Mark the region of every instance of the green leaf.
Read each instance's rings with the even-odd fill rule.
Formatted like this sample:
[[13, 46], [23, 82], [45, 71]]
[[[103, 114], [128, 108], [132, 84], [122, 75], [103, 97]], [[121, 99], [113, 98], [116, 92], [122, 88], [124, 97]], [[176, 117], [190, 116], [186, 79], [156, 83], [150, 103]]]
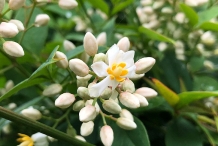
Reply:
[[175, 119], [168, 124], [166, 132], [166, 137], [165, 142], [167, 146], [203, 146], [203, 139], [201, 134], [194, 125], [185, 119], [181, 117]]
[[142, 26], [139, 27], [139, 32], [140, 32], [146, 35], [146, 37], [147, 37], [154, 40], [162, 41], [171, 43], [175, 43], [174, 40], [171, 39], [167, 37], [152, 30], [144, 27]]
[[154, 78], [152, 78], [152, 80], [156, 87], [158, 91], [165, 99], [171, 106], [175, 106], [178, 102], [179, 100], [179, 96], [174, 92], [158, 80]]
[[134, 0], [124, 0], [126, 1], [116, 4], [112, 10], [112, 15], [114, 15], [121, 11], [134, 2]]
[[66, 55], [69, 61], [70, 58], [71, 59], [76, 56], [80, 54], [84, 51], [84, 48], [82, 44], [81, 46], [79, 46], [75, 48], [74, 49], [67, 52]]
[[204, 59], [204, 57], [200, 57], [195, 56], [191, 57], [189, 64], [190, 67], [189, 67], [192, 72], [195, 72], [199, 70], [203, 67]]
[[91, 0], [87, 0], [88, 2], [92, 4], [93, 7], [100, 9], [100, 10], [108, 15], [109, 13], [109, 7], [105, 1], [103, 0], [93, 0], [95, 1]]
[[206, 76], [194, 76], [194, 90], [197, 91], [213, 91], [218, 90], [218, 83], [216, 79], [212, 77], [208, 76], [204, 75]]
[[205, 98], [207, 98], [213, 96], [218, 96], [218, 91], [191, 91], [189, 92], [185, 92], [178, 94], [178, 95], [180, 99], [176, 106], [177, 108], [181, 108], [191, 103], [192, 102]]
[[205, 22], [203, 23], [198, 27], [201, 29], [207, 30], [218, 31], [218, 23], [209, 22]]
[[198, 23], [198, 15], [197, 14], [192, 8], [185, 4], [180, 4], [180, 8], [185, 14], [187, 18], [188, 18], [191, 25], [194, 26]]
[[217, 12], [218, 6], [214, 6], [204, 11], [199, 12], [198, 14], [199, 18], [198, 27], [200, 25], [204, 22], [209, 21], [213, 18], [216, 18], [214, 17], [218, 16], [218, 10]]
[[150, 146], [149, 138], [148, 137], [147, 132], [143, 124], [139, 119], [135, 117], [134, 120], [137, 126], [137, 128], [133, 130], [124, 130], [117, 126], [116, 123], [110, 124], [112, 128], [114, 131], [114, 141], [112, 145], [113, 146]]
[[80, 41], [82, 42], [84, 38], [84, 34], [78, 33], [74, 33], [72, 34], [68, 34], [66, 37], [67, 40], [71, 40]]
[[1, 101], [8, 98], [12, 95], [16, 93], [22, 89], [32, 86], [36, 84], [38, 84], [46, 81], [49, 79], [41, 78], [36, 78], [34, 79], [27, 79], [21, 82], [15, 86], [10, 90], [6, 93], [0, 97], [0, 101]]

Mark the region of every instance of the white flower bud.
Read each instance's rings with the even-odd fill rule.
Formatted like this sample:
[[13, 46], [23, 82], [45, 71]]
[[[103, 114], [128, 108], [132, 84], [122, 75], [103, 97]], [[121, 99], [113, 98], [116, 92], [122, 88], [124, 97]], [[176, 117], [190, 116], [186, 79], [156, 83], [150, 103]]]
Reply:
[[166, 43], [164, 42], [160, 42], [157, 47], [159, 48], [157, 49], [161, 52], [165, 51], [167, 48], [168, 47]]
[[202, 43], [209, 46], [214, 44], [216, 41], [215, 37], [212, 33], [211, 31], [208, 31], [204, 33], [201, 37], [201, 39]]
[[14, 82], [12, 80], [8, 80], [5, 85], [6, 92], [7, 91], [8, 91], [14, 87]]
[[144, 97], [149, 99], [150, 98], [157, 96], [157, 92], [154, 90], [150, 88], [146, 87], [142, 87], [138, 89], [134, 92], [143, 96], [144, 96]]
[[84, 100], [89, 100], [91, 97], [90, 98], [88, 88], [84, 87], [79, 87], [77, 90], [77, 92], [78, 96], [82, 98]]
[[88, 81], [91, 79], [92, 75], [89, 74], [84, 77], [76, 76], [77, 80], [77, 86], [80, 87], [86, 87], [88, 85]]
[[73, 106], [73, 110], [76, 111], [80, 111], [85, 105], [85, 104], [84, 100], [80, 100], [76, 102]]
[[97, 52], [98, 50], [98, 46], [97, 41], [93, 34], [89, 32], [87, 32], [84, 37], [83, 43], [85, 52], [90, 56], [94, 56]]
[[65, 70], [68, 66], [68, 61], [67, 56], [63, 53], [59, 51], [57, 51], [55, 55], [55, 58], [60, 59], [62, 59], [58, 61], [57, 60], [56, 65], [61, 68], [65, 68]]
[[142, 74], [147, 72], [152, 68], [155, 63], [156, 62], [154, 58], [150, 57], [146, 57], [139, 59], [135, 64], [136, 68], [135, 72], [137, 73], [135, 74]]
[[110, 113], [115, 114], [119, 114], [121, 112], [121, 108], [120, 105], [113, 100], [106, 100], [102, 103], [104, 104], [102, 105], [104, 109]]
[[127, 110], [126, 109], [122, 109], [119, 115], [120, 115], [120, 117], [126, 118], [131, 120], [134, 121], [133, 115]]
[[7, 38], [11, 38], [17, 35], [19, 31], [16, 25], [12, 23], [2, 22], [1, 21], [0, 28], [0, 37]]
[[50, 142], [54, 142], [58, 140], [50, 136], [47, 136], [47, 137]]
[[133, 76], [129, 77], [129, 79], [134, 81], [137, 80], [142, 79], [140, 78], [144, 77], [145, 74], [134, 74]]
[[78, 135], [74, 137], [81, 141], [86, 142], [86, 140], [84, 139], [85, 138], [79, 135]]
[[158, 9], [162, 7], [165, 3], [164, 1], [155, 1], [153, 4], [153, 8], [156, 9]]
[[74, 8], [78, 6], [78, 4], [76, 0], [59, 0], [58, 4], [60, 8], [61, 7], [63, 9], [69, 10]]
[[76, 46], [70, 41], [68, 40], [64, 40], [63, 45], [64, 49], [67, 51], [73, 50]]
[[37, 120], [41, 119], [42, 115], [39, 110], [35, 109], [32, 107], [25, 109], [21, 111], [21, 114], [24, 115], [24, 116], [29, 118], [33, 120]]
[[17, 107], [16, 103], [9, 103], [8, 108], [11, 110], [15, 109]]
[[101, 61], [105, 62], [106, 56], [104, 53], [99, 53], [95, 55], [93, 61], [93, 63]]
[[132, 94], [128, 92], [122, 92], [121, 94], [120, 92], [119, 98], [120, 102], [125, 106], [133, 109], [140, 107], [140, 104], [138, 98], [137, 98]]
[[101, 128], [100, 132], [100, 136], [102, 143], [106, 146], [112, 146], [112, 145], [114, 138], [114, 134], [112, 129], [109, 125], [105, 125]]
[[60, 108], [64, 108], [62, 109], [67, 108], [75, 101], [75, 96], [72, 94], [68, 93], [64, 93], [60, 95], [55, 101], [55, 106]]
[[180, 12], [176, 14], [175, 19], [179, 24], [181, 24], [185, 22], [186, 20], [185, 14], [181, 12]]
[[9, 0], [9, 4], [8, 4], [10, 9], [13, 10], [17, 10], [23, 6], [25, 2], [25, 0]]
[[123, 129], [128, 130], [132, 130], [137, 128], [137, 126], [134, 121], [131, 120], [127, 118], [126, 118], [121, 117], [117, 119], [116, 124]]
[[48, 86], [44, 89], [44, 90], [42, 94], [42, 95], [47, 96], [54, 96], [58, 94], [62, 91], [62, 86], [59, 84], [52, 84]]
[[215, 69], [214, 68], [214, 63], [208, 60], [205, 60], [203, 64], [204, 64], [205, 67], [211, 70]]
[[5, 4], [5, 0], [0, 0], [0, 14], [4, 8]]
[[140, 107], [143, 107], [148, 106], [148, 102], [146, 98], [143, 96], [139, 94], [135, 93], [132, 94], [136, 96], [134, 97], [137, 97], [139, 101], [140, 105]]
[[96, 116], [96, 110], [95, 106], [89, 105], [87, 105], [81, 109], [79, 113], [79, 120], [82, 122], [86, 122], [94, 120]]
[[90, 135], [93, 131], [94, 127], [94, 122], [92, 121], [90, 121], [86, 123], [82, 123], [80, 130], [80, 132], [82, 136], [86, 136]]
[[35, 146], [48, 146], [49, 144], [47, 137], [48, 136], [42, 133], [38, 132], [34, 134], [31, 136], [32, 141], [33, 139], [34, 145]]
[[8, 22], [11, 23], [12, 23], [16, 25], [19, 31], [24, 31], [24, 29], [25, 29], [23, 24], [20, 20], [12, 19]]
[[128, 38], [126, 37], [121, 38], [118, 42], [117, 45], [119, 48], [121, 50], [125, 52], [127, 52], [129, 50], [130, 46], [130, 42]]
[[165, 14], [172, 14], [173, 12], [172, 8], [168, 7], [165, 7], [161, 9], [161, 12]]
[[112, 89], [108, 87], [102, 92], [102, 95], [101, 93], [100, 98], [107, 99], [109, 99], [111, 97], [112, 93]]
[[16, 57], [20, 57], [24, 56], [24, 52], [22, 47], [17, 43], [12, 41], [7, 41], [3, 43], [3, 49], [8, 55]]
[[89, 60], [90, 57], [85, 51], [82, 53], [81, 54], [79, 57], [81, 60], [87, 63]]
[[89, 68], [82, 60], [78, 59], [71, 59], [69, 62], [69, 68], [78, 76], [84, 77], [85, 76], [89, 74]]
[[121, 83], [121, 88], [123, 91], [127, 91], [131, 93], [135, 92], [135, 86], [133, 82], [131, 80], [127, 79], [125, 81]]
[[50, 19], [50, 17], [46, 14], [38, 14], [35, 19], [35, 26], [38, 27], [44, 26], [47, 25]]
[[[97, 102], [95, 104], [96, 111], [96, 115], [98, 115], [100, 111], [100, 108]], [[90, 105], [92, 105], [93, 101], [93, 99], [89, 99], [91, 100], [87, 100], [85, 104], [85, 106]]]
[[2, 132], [5, 134], [9, 134], [13, 131], [12, 130], [10, 123], [8, 125], [7, 123], [4, 127], [3, 125]]
[[97, 41], [98, 46], [104, 46], [106, 44], [107, 38], [106, 32], [104, 32], [100, 33], [97, 37], [96, 41]]

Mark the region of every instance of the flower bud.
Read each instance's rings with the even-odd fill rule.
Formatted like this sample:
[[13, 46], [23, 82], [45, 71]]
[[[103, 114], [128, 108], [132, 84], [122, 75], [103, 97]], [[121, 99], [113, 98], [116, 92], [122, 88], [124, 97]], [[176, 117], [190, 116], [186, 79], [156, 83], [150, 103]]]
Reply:
[[13, 10], [17, 10], [23, 6], [25, 2], [25, 0], [9, 0], [9, 4], [8, 4], [10, 9]]
[[208, 31], [204, 33], [201, 37], [201, 39], [202, 43], [209, 46], [214, 44], [216, 41], [215, 37], [212, 33], [211, 31]]
[[142, 79], [140, 78], [144, 77], [145, 74], [134, 74], [133, 76], [129, 77], [129, 79], [134, 81], [137, 80]]
[[136, 71], [135, 69], [136, 74], [142, 74], [147, 72], [152, 68], [155, 63], [156, 62], [154, 58], [150, 57], [145, 57], [141, 59], [140, 59], [135, 63], [136, 69]]
[[59, 4], [58, 2], [59, 7], [61, 7], [63, 9], [69, 10], [74, 8], [78, 6], [78, 4], [76, 0], [59, 0]]
[[86, 122], [94, 120], [96, 116], [96, 110], [95, 106], [89, 105], [88, 105], [84, 107], [80, 110], [79, 115], [79, 120], [82, 122]]
[[4, 126], [3, 125], [2, 132], [5, 134], [10, 134], [12, 132], [12, 128], [10, 124], [11, 123], [7, 124]]
[[77, 80], [77, 86], [80, 87], [86, 87], [88, 85], [88, 81], [91, 79], [92, 75], [89, 74], [84, 77], [76, 76]]
[[94, 122], [92, 121], [90, 121], [86, 123], [82, 123], [80, 130], [80, 132], [82, 136], [86, 136], [90, 135], [93, 131], [94, 127]]
[[57, 60], [56, 65], [61, 68], [65, 68], [65, 70], [68, 66], [68, 61], [67, 56], [63, 53], [59, 51], [57, 51], [55, 55], [55, 58], [60, 59], [62, 59], [58, 61]]
[[6, 92], [7, 91], [8, 91], [14, 87], [14, 82], [12, 80], [8, 80], [5, 85]]
[[137, 97], [139, 101], [140, 105], [140, 107], [143, 107], [148, 106], [148, 102], [146, 98], [143, 96], [139, 94], [135, 93], [132, 94], [136, 96], [134, 97]]
[[80, 111], [85, 105], [85, 104], [84, 100], [80, 100], [76, 102], [73, 106], [73, 110], [76, 111]]
[[134, 121], [131, 120], [127, 118], [126, 118], [121, 117], [117, 119], [116, 124], [121, 128], [127, 130], [132, 130], [137, 128], [137, 126]]
[[3, 49], [8, 55], [16, 57], [20, 57], [24, 56], [24, 52], [22, 47], [17, 43], [12, 41], [5, 41], [3, 44]]
[[149, 99], [150, 98], [157, 96], [157, 92], [154, 90], [150, 88], [146, 87], [142, 87], [138, 89], [134, 92], [143, 96], [144, 96], [144, 97]]
[[86, 142], [86, 141], [82, 136], [78, 135], [74, 137], [81, 141]]
[[76, 46], [70, 41], [68, 40], [64, 40], [63, 45], [64, 49], [67, 51], [73, 50]]
[[103, 53], [99, 53], [95, 55], [93, 61], [93, 63], [101, 61], [105, 62], [106, 55]]
[[122, 109], [119, 115], [120, 115], [120, 117], [126, 118], [131, 120], [134, 121], [133, 115], [127, 110], [126, 109]]
[[52, 84], [48, 86], [44, 89], [44, 90], [42, 94], [44, 96], [54, 96], [60, 93], [62, 89], [62, 86], [59, 84]]
[[71, 59], [69, 62], [69, 68], [78, 76], [84, 77], [85, 76], [89, 74], [89, 68], [82, 60], [78, 59]]
[[50, 17], [46, 14], [38, 14], [35, 19], [35, 26], [38, 27], [44, 26], [47, 25], [50, 19]]
[[77, 90], [77, 92], [78, 96], [82, 98], [84, 100], [88, 100], [92, 97], [89, 96], [88, 88], [84, 87], [79, 87]]
[[107, 38], [106, 32], [103, 32], [99, 34], [96, 40], [99, 47], [100, 46], [104, 46], [106, 44]]
[[86, 63], [89, 61], [90, 56], [84, 51], [85, 52], [81, 53], [81, 56], [80, 54], [79, 58]]
[[39, 110], [35, 109], [32, 107], [25, 109], [21, 111], [21, 114], [24, 115], [24, 116], [29, 118], [33, 120], [37, 120], [41, 119], [42, 116]]
[[101, 128], [100, 132], [100, 136], [102, 143], [106, 146], [111, 146], [113, 142], [114, 138], [114, 134], [112, 129], [109, 125], [105, 125]]
[[106, 100], [102, 103], [104, 104], [102, 105], [104, 109], [110, 113], [115, 114], [119, 114], [121, 111], [121, 107], [118, 105], [120, 104], [118, 104], [113, 100]]
[[128, 92], [122, 92], [121, 94], [120, 92], [119, 98], [120, 102], [125, 106], [133, 109], [140, 107], [140, 104], [138, 98], [137, 98], [132, 94]]
[[130, 46], [130, 42], [128, 38], [126, 37], [124, 37], [118, 41], [117, 45], [119, 48], [121, 50], [125, 52], [127, 52], [129, 50]]
[[64, 93], [60, 95], [55, 101], [55, 106], [60, 108], [64, 108], [62, 109], [67, 108], [75, 101], [75, 96], [72, 94], [68, 93]]
[[16, 103], [9, 103], [8, 106], [9, 109], [12, 110], [16, 108], [17, 107]]
[[112, 93], [112, 89], [108, 87], [102, 92], [102, 95], [101, 93], [100, 98], [107, 99], [109, 99], [111, 97]]
[[4, 8], [5, 4], [5, 0], [0, 0], [0, 14]]
[[84, 37], [83, 43], [85, 52], [90, 56], [94, 56], [97, 52], [98, 50], [98, 46], [97, 41], [93, 34], [89, 32], [87, 32]]
[[38, 132], [34, 134], [31, 136], [32, 141], [33, 139], [34, 145], [35, 146], [48, 146], [49, 144], [48, 140], [47, 139], [47, 135], [46, 135], [42, 133]]
[[[96, 115], [98, 115], [100, 111], [100, 108], [97, 102], [95, 104], [96, 111]], [[90, 105], [92, 105], [93, 101], [93, 99], [89, 99], [91, 100], [87, 100], [85, 104], [85, 106]]]
[[135, 90], [135, 86], [133, 82], [130, 80], [129, 79], [125, 80], [125, 81], [121, 83], [121, 90], [131, 92], [129, 93], [133, 93]]
[[16, 25], [12, 23], [2, 22], [1, 21], [0, 28], [0, 37], [7, 38], [11, 38], [17, 35], [19, 31]]
[[19, 31], [24, 31], [24, 29], [25, 29], [23, 24], [20, 20], [12, 19], [8, 22], [11, 23], [12, 23], [16, 25]]

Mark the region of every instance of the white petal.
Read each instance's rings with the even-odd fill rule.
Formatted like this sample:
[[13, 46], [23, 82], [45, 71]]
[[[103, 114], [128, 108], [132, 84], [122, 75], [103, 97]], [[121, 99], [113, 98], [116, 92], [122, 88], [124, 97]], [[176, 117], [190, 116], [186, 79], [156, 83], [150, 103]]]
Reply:
[[126, 68], [128, 68], [134, 64], [134, 57], [135, 51], [127, 51], [129, 52], [125, 52], [123, 56], [122, 61], [126, 63], [127, 64]]
[[46, 135], [42, 133], [39, 132], [34, 134], [30, 137], [32, 138], [34, 142], [34, 146], [48, 146], [49, 144], [47, 139], [47, 135]]
[[108, 85], [112, 87], [112, 90], [114, 90], [118, 85], [120, 83], [115, 80], [110, 80], [110, 85]]
[[136, 67], [137, 66], [133, 65], [126, 70], [128, 70], [128, 74], [125, 76], [130, 77], [134, 76], [136, 68]]
[[105, 78], [100, 82], [94, 85], [89, 88], [88, 87], [89, 93], [89, 95], [92, 97], [99, 97], [102, 93], [109, 85], [111, 81], [110, 76], [108, 76]]
[[100, 77], [104, 77], [108, 75], [106, 71], [108, 67], [108, 65], [101, 61], [97, 62], [96, 62], [91, 65], [92, 70]]
[[114, 44], [107, 52], [109, 66], [110, 66], [116, 61], [114, 61], [116, 58], [119, 51], [120, 51], [117, 45]]

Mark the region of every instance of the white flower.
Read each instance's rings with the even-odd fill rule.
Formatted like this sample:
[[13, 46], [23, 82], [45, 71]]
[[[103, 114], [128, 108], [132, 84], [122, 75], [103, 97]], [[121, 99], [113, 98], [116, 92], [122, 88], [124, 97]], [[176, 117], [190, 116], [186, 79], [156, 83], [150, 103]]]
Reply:
[[91, 97], [99, 97], [105, 89], [109, 86], [111, 86], [113, 91], [116, 87], [117, 87], [119, 83], [124, 81], [125, 79], [134, 75], [136, 67], [135, 68], [133, 57], [134, 59], [134, 51], [130, 51], [124, 52], [123, 51], [119, 49], [117, 45], [113, 45], [107, 52], [107, 56], [108, 64], [102, 61], [96, 62], [91, 65], [91, 67], [98, 77], [105, 77], [103, 80], [98, 83], [94, 85], [89, 88], [89, 93]]

